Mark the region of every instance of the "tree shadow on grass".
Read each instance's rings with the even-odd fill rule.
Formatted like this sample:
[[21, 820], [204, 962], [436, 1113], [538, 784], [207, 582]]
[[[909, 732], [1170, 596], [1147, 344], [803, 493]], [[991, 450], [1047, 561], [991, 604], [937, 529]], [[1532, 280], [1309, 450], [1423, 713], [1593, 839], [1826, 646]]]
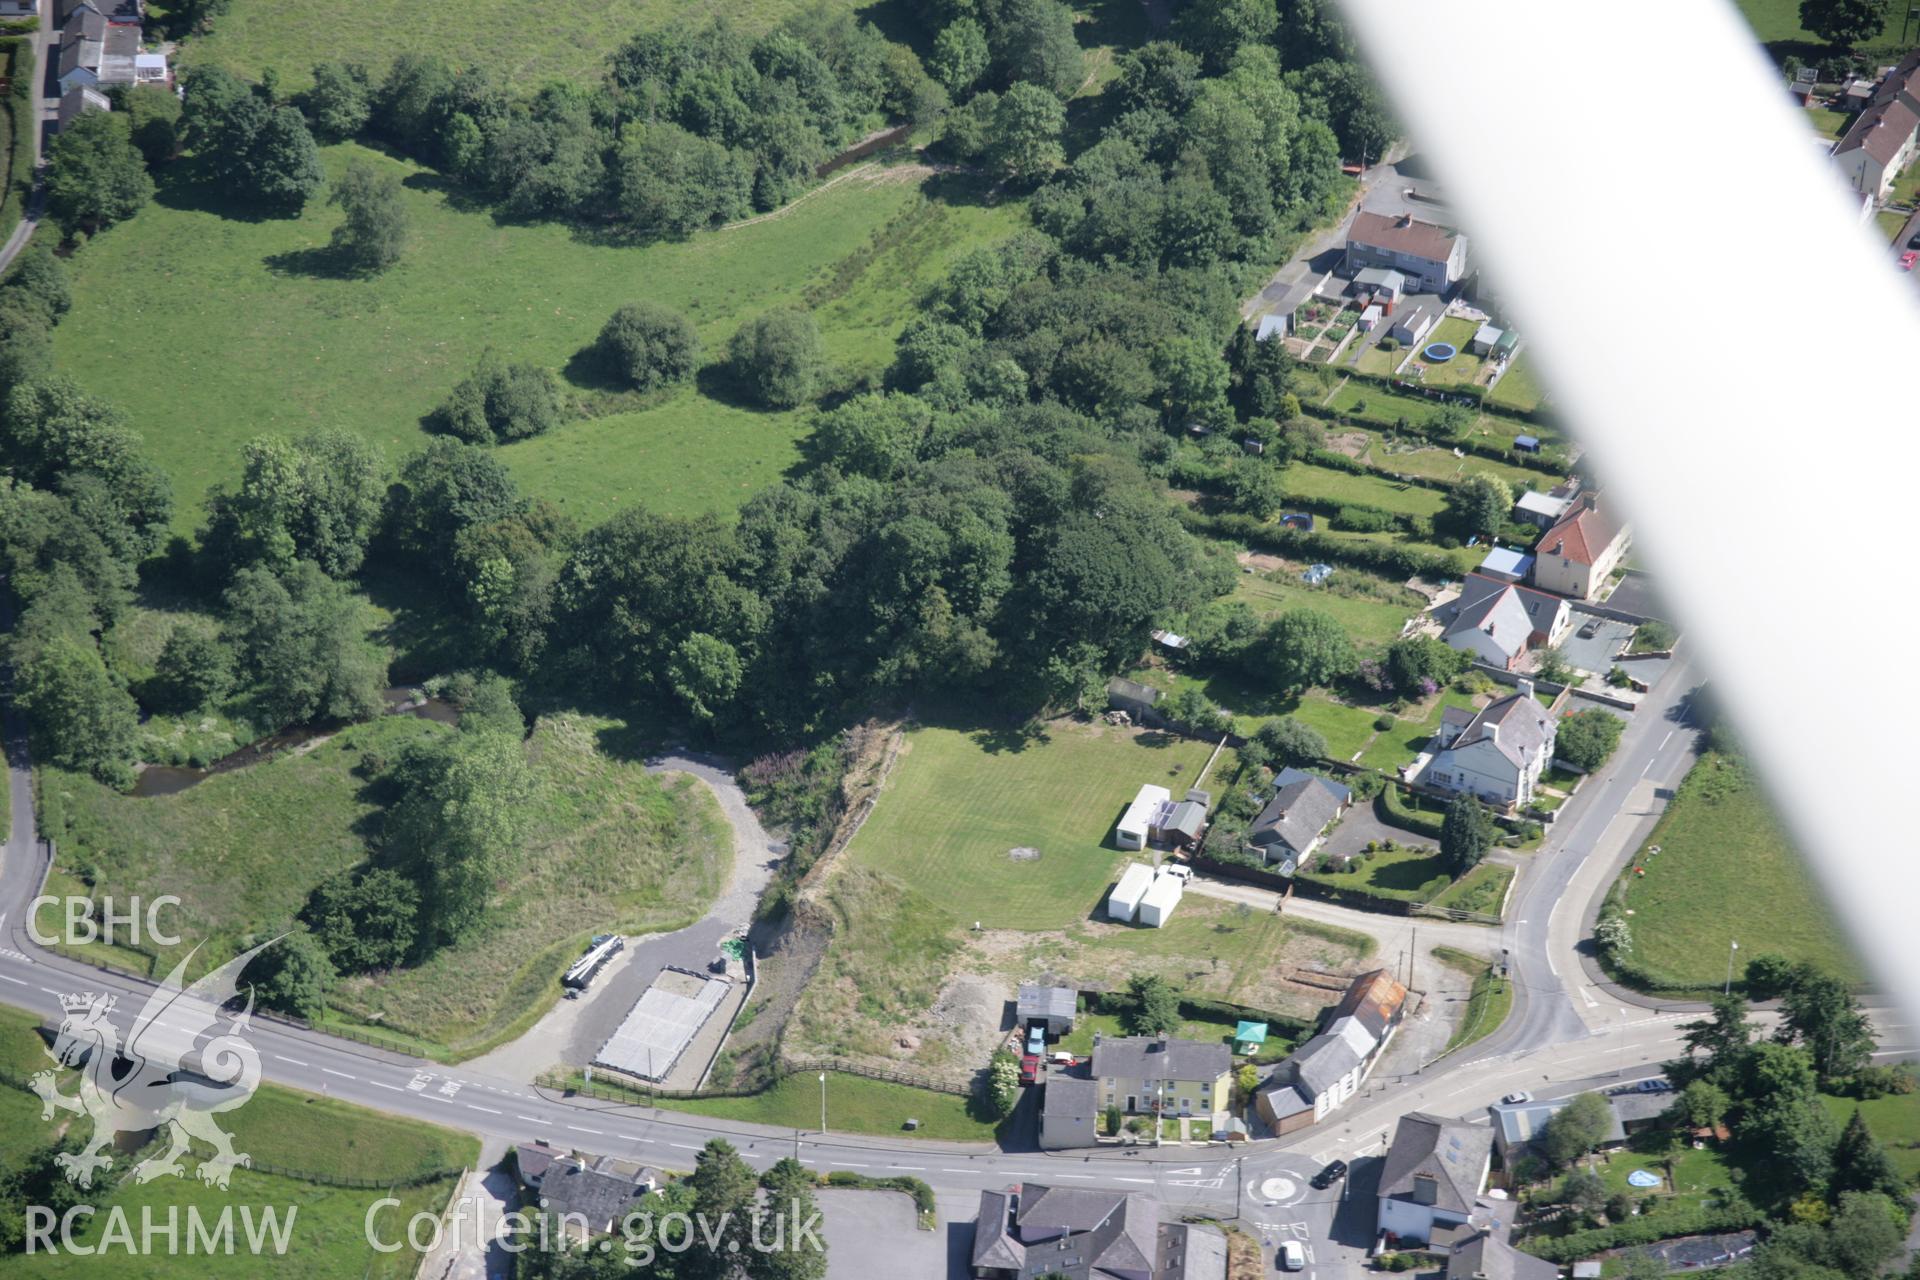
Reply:
[[988, 754], [1017, 754], [1031, 747], [1047, 745], [1052, 739], [1042, 722], [1030, 719], [1017, 724], [996, 725], [976, 730], [969, 735], [972, 741]]
[[262, 260], [269, 272], [282, 278], [300, 278], [347, 280], [372, 278], [374, 274], [359, 267], [348, 254], [330, 244], [268, 255]]
[[[409, 174], [402, 179], [401, 185], [410, 190], [441, 195], [450, 209], [463, 213], [493, 213], [493, 204], [482, 195], [432, 170], [421, 170]], [[524, 221], [516, 219], [502, 219], [495, 215], [498, 221]], [[383, 148], [388, 154], [397, 156], [400, 154]]]
[[167, 208], [190, 212], [208, 213], [230, 221], [254, 223], [288, 219], [299, 215], [264, 208], [241, 199], [211, 175], [210, 166], [203, 158], [182, 158], [160, 167], [156, 174], [155, 202]]

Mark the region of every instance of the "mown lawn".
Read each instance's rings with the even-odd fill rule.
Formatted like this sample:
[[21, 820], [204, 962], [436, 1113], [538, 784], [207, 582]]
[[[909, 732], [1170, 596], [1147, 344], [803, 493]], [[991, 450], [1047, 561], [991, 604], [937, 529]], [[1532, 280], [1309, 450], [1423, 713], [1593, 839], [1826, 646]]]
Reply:
[[1823, 1095], [1821, 1099], [1840, 1127], [1845, 1125], [1857, 1106], [1872, 1135], [1884, 1145], [1900, 1174], [1910, 1180], [1920, 1175], [1920, 1092], [1865, 1100]]
[[[1824, 48], [1824, 43], [1800, 25], [1798, 0], [1738, 0], [1738, 7], [1762, 43], [1772, 45], [1806, 46], [1798, 51], [1805, 57]], [[1880, 37], [1864, 42], [1870, 46], [1894, 46], [1900, 42], [1903, 8], [1889, 4]]]
[[1475, 455], [1458, 456], [1451, 449], [1426, 445], [1413, 436], [1401, 438], [1397, 445], [1390, 445], [1383, 439], [1375, 441], [1364, 456], [1365, 461], [1398, 474], [1456, 481], [1472, 474], [1487, 473], [1498, 477], [1516, 490], [1551, 487], [1552, 478], [1530, 468]]
[[[1061, 720], [1048, 725], [1045, 740], [1025, 745], [996, 731], [931, 726], [915, 730], [875, 809], [848, 851], [855, 861], [897, 877], [951, 919], [993, 928], [1038, 929], [1064, 926], [1091, 913], [1124, 862], [1142, 855], [1122, 853], [1111, 841], [1114, 824], [1144, 782], [1158, 783], [1177, 796], [1193, 785], [1212, 746], [1167, 734], [1088, 727]], [[1017, 861], [1008, 855], [1015, 848], [1038, 849], [1038, 859]]]
[[[709, 792], [691, 779], [658, 779], [616, 745], [626, 731], [616, 722], [563, 712], [540, 719], [526, 747], [539, 786], [527, 849], [470, 942], [444, 950], [417, 967], [341, 980], [329, 998], [337, 1013], [407, 1033], [434, 1056], [470, 1056], [524, 1027], [558, 996], [556, 978], [588, 935], [606, 929], [636, 932], [678, 927], [698, 917], [717, 892], [731, 860], [730, 837]], [[411, 717], [389, 717], [348, 729], [307, 754], [282, 757], [212, 778], [175, 796], [126, 797], [82, 778], [47, 770], [42, 785], [59, 788], [70, 827], [62, 845], [62, 864], [92, 869], [96, 894], [178, 894], [184, 936], [212, 943], [199, 957], [207, 962], [238, 951], [242, 935], [292, 921], [320, 880], [364, 861], [377, 833], [379, 809], [366, 775], [370, 762], [390, 758], [408, 742], [453, 730]]]
[[[382, 446], [395, 464], [427, 439], [421, 423], [490, 345], [504, 356], [563, 370], [621, 304], [646, 299], [685, 311], [698, 327], [711, 362], [739, 323], [773, 307], [804, 304], [815, 311], [829, 355], [849, 378], [878, 375], [918, 293], [959, 253], [1014, 229], [1018, 205], [929, 201], [916, 182], [849, 180], [757, 225], [642, 247], [595, 243], [565, 225], [505, 225], [451, 197], [435, 173], [349, 143], [322, 150], [330, 174], [353, 159], [403, 177], [413, 236], [403, 262], [376, 279], [339, 278], [311, 265], [341, 215], [318, 200], [298, 219], [231, 218], [209, 207], [210, 191], [177, 165], [163, 175], [161, 194], [138, 217], [91, 241], [72, 261], [74, 306], [56, 334], [58, 362], [84, 372], [88, 390], [120, 404], [175, 483], [177, 529], [194, 529], [207, 486], [237, 477], [242, 443], [255, 435], [329, 425], [352, 429]], [[562, 424], [547, 436], [507, 447], [501, 455], [536, 494], [589, 522], [636, 501], [673, 514], [729, 509], [797, 463], [812, 411], [769, 413], [735, 406], [688, 389], [657, 403], [595, 402], [611, 416]], [[559, 30], [544, 12], [534, 25]]]
[[[1438, 341], [1456, 346], [1458, 354], [1443, 363], [1434, 363], [1421, 359], [1416, 362], [1424, 368], [1424, 373], [1417, 375], [1423, 384], [1437, 388], [1472, 386], [1484, 364], [1482, 358], [1469, 352], [1469, 342], [1480, 326], [1475, 322], [1457, 316], [1445, 319], [1430, 332], [1421, 349]], [[1407, 373], [1414, 376], [1416, 370], [1410, 366]]]
[[1493, 404], [1523, 411], [1537, 410], [1547, 394], [1539, 379], [1530, 353], [1522, 352], [1511, 364], [1490, 393], [1490, 399]]
[[1511, 866], [1492, 862], [1482, 862], [1432, 900], [1432, 905], [1497, 916], [1515, 872]]
[[[801, 0], [625, 0], [618, 4], [566, 0], [535, 10], [504, 0], [430, 0], [408, 4], [400, 0], [364, 0], [347, 13], [329, 0], [237, 0], [216, 20], [212, 33], [184, 42], [180, 62], [185, 67], [219, 65], [254, 78], [271, 67], [288, 91], [310, 83], [310, 68], [316, 60], [358, 61], [381, 69], [399, 53], [435, 54], [457, 67], [488, 66], [504, 83], [532, 89], [551, 79], [590, 79], [602, 72], [613, 49], [636, 32], [675, 23], [700, 24], [721, 15], [745, 32], [759, 33], [806, 6]], [[825, 0], [832, 8], [862, 8], [843, 0]]]
[[1293, 462], [1282, 472], [1282, 483], [1287, 494], [1329, 499], [1338, 502], [1365, 505], [1400, 514], [1432, 517], [1446, 506], [1446, 494], [1441, 490], [1398, 483], [1378, 476], [1357, 474], [1303, 462]]
[[[827, 1129], [831, 1132], [903, 1136], [908, 1117], [920, 1121], [912, 1135], [935, 1140], [992, 1142], [997, 1123], [979, 1117], [970, 1098], [842, 1072], [828, 1072], [825, 1085]], [[803, 1072], [786, 1076], [763, 1093], [741, 1098], [658, 1098], [637, 1089], [613, 1087], [612, 1092], [639, 1104], [730, 1120], [817, 1132], [820, 1128], [822, 1088], [817, 1073]], [[591, 1086], [598, 1091], [610, 1087], [596, 1079]]]
[[1759, 782], [1739, 761], [1709, 753], [1691, 771], [1647, 841], [1663, 850], [1656, 856], [1642, 850], [1633, 865], [1645, 868], [1644, 878], [1628, 872], [1623, 882], [1624, 905], [1632, 909], [1633, 963], [1675, 986], [1717, 988], [1724, 982], [1729, 940], [1739, 940], [1744, 958], [1768, 952], [1815, 963], [1854, 982], [1863, 976], [1813, 878], [1789, 842]]
[[1361, 756], [1360, 763], [1370, 768], [1391, 772], [1413, 762], [1438, 728], [1447, 707], [1473, 707], [1479, 700], [1476, 696], [1448, 688], [1432, 704], [1419, 720], [1398, 719], [1394, 728], [1379, 733]]
[[1350, 869], [1342, 871], [1316, 868], [1296, 873], [1301, 878], [1334, 887], [1351, 889], [1394, 900], [1422, 902], [1430, 900], [1451, 879], [1440, 854], [1433, 850], [1396, 849], [1372, 854], [1348, 864]]
[[[1294, 573], [1282, 570], [1272, 575], [1242, 574], [1234, 587], [1233, 598], [1243, 601], [1264, 619], [1289, 610], [1307, 608], [1325, 613], [1340, 624], [1357, 647], [1366, 650], [1381, 649], [1398, 638], [1407, 620], [1420, 612], [1425, 602], [1418, 594], [1374, 576], [1345, 566], [1337, 566], [1331, 584], [1315, 586], [1305, 583]], [[1378, 584], [1381, 594], [1345, 594], [1340, 588], [1343, 579]]]

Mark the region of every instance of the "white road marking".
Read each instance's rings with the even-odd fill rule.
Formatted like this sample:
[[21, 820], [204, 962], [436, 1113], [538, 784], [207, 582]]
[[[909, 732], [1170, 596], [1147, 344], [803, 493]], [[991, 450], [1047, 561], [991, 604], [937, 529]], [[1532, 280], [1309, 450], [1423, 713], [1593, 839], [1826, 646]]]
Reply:
[[972, 1173], [977, 1170], [956, 1168], [943, 1168], [939, 1171], [950, 1173]]
[[47, 994], [58, 996], [64, 994], [53, 989], [43, 986], [38, 989]]
[[870, 1167], [866, 1164], [862, 1163], [838, 1161], [830, 1161], [827, 1163], [832, 1163], [848, 1168], [863, 1168]]
[[536, 1117], [525, 1115], [516, 1115], [516, 1119], [526, 1122], [533, 1123], [543, 1123], [540, 1119]]
[[310, 1065], [303, 1061], [289, 1058], [282, 1055], [274, 1054], [273, 1056], [276, 1060], [294, 1065], [305, 1067]]
[[503, 1113], [497, 1110], [470, 1103], [466, 1106], [470, 1109], [493, 1115], [500, 1115]]
[[603, 1131], [571, 1125], [567, 1125], [566, 1128], [573, 1131], [591, 1134], [598, 1136], [605, 1136]]
[[1128, 1183], [1152, 1185], [1152, 1179], [1117, 1177], [1113, 1181]]
[[699, 1146], [689, 1144], [675, 1143], [669, 1143], [669, 1145], [678, 1149], [691, 1150], [702, 1150]]
[[1093, 1175], [1059, 1174], [1056, 1177], [1062, 1180], [1095, 1180]]
[[0, 975], [0, 979], [8, 981], [18, 985], [25, 986], [29, 985], [26, 981], [5, 975]]
[[392, 1091], [402, 1092], [407, 1091], [400, 1086], [394, 1085], [379, 1081], [370, 1081], [377, 1086], [386, 1088]]
[[926, 1167], [920, 1166], [908, 1166], [896, 1164], [888, 1167], [904, 1170], [925, 1171]]
[[323, 1073], [340, 1078], [351, 1080], [355, 1079], [353, 1075], [327, 1068], [321, 1068]]

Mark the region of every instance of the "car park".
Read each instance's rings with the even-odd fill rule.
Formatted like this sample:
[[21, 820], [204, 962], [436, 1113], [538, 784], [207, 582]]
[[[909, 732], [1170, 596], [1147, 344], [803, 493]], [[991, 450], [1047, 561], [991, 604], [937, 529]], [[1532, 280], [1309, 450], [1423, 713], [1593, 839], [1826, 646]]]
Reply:
[[1348, 1171], [1347, 1162], [1340, 1160], [1335, 1160], [1326, 1166], [1310, 1180], [1310, 1185], [1317, 1190], [1324, 1190], [1345, 1177]]

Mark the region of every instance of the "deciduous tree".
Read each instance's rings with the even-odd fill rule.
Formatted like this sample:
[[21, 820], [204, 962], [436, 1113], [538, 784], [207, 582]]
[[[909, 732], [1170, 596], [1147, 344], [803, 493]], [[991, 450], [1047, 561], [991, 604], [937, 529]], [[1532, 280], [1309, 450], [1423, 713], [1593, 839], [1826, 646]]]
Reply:
[[379, 173], [356, 161], [349, 163], [329, 196], [329, 203], [342, 209], [344, 221], [333, 230], [330, 243], [335, 253], [359, 271], [374, 273], [386, 270], [400, 261], [408, 239], [410, 221], [398, 176], [391, 172]]

